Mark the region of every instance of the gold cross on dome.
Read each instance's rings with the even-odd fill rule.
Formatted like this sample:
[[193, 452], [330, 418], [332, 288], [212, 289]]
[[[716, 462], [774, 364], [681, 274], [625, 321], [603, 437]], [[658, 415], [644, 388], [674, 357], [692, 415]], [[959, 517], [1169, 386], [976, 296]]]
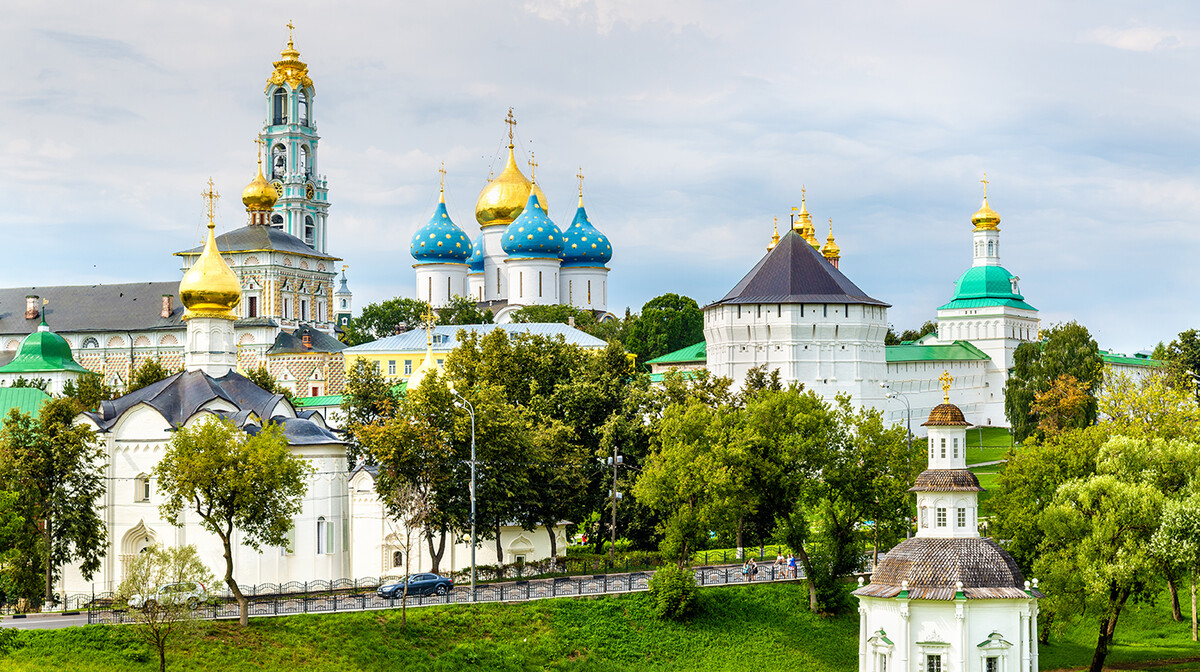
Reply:
[[509, 126], [508, 133], [511, 147], [514, 136], [514, 128], [517, 123], [513, 113], [513, 108], [510, 107], [506, 118], [505, 123]]
[[442, 162], [440, 167], [439, 172], [441, 176], [441, 183], [440, 188], [444, 193], [444, 187], [445, 177], [447, 173], [444, 166], [444, 162]]
[[205, 198], [206, 206], [206, 213], [211, 225], [214, 219], [216, 203], [220, 199], [220, 194], [216, 191], [214, 183], [210, 176], [207, 188], [201, 195]]
[[583, 186], [584, 176], [582, 172], [582, 168], [580, 165], [579, 171], [576, 176], [578, 178], [579, 192], [580, 197], [582, 198], [582, 192]]
[[806, 189], [804, 185], [802, 185], [802, 203], [804, 203], [806, 199]]
[[530, 155], [529, 164], [531, 171], [531, 182], [536, 182], [536, 169], [538, 165], [535, 159], [535, 154], [531, 151]]
[[949, 374], [948, 370], [944, 370], [943, 374], [938, 379], [942, 384], [944, 395], [944, 402], [949, 404], [949, 390], [954, 378]]
[[983, 185], [984, 197], [986, 200], [987, 194], [987, 186], [989, 182], [987, 178], [986, 172], [983, 172], [983, 179], [980, 181]]
[[266, 141], [259, 135], [254, 141], [256, 145], [257, 152], [258, 158], [258, 163], [261, 167], [263, 148], [265, 147]]
[[292, 33], [295, 27], [290, 19], [286, 26], [289, 31], [289, 43], [293, 42], [292, 41]]
[[427, 343], [431, 348], [432, 342], [432, 331], [437, 321], [438, 317], [430, 305], [421, 317], [427, 332]]

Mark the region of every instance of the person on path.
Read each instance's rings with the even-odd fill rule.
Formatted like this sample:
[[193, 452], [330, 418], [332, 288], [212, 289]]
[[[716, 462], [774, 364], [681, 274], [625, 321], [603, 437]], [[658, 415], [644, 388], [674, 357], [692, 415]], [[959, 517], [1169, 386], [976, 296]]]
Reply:
[[758, 567], [757, 564], [753, 558], [750, 558], [748, 562], [749, 570], [749, 581], [753, 583], [754, 578], [758, 571]]
[[743, 565], [742, 570], [742, 574], [744, 578], [744, 581], [750, 581], [750, 562], [751, 562], [748, 558]]
[[796, 571], [796, 559], [794, 554], [789, 554], [787, 561], [788, 568], [790, 574], [793, 579], [797, 578]]

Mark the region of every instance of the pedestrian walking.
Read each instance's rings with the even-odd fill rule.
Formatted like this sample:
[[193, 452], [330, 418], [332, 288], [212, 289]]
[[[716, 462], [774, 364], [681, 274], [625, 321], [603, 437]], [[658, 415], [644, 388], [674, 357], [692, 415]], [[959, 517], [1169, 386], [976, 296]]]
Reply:
[[749, 581], [753, 583], [754, 578], [758, 571], [758, 567], [756, 562], [751, 557], [748, 561], [749, 573]]
[[796, 571], [796, 559], [794, 554], [789, 554], [787, 561], [788, 570], [790, 574], [793, 579], [797, 578]]

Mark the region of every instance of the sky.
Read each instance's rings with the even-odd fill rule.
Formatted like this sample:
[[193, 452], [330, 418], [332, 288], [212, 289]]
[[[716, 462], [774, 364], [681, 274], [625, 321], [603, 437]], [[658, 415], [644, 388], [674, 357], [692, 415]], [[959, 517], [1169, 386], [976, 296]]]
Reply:
[[612, 240], [609, 309], [619, 314], [667, 291], [692, 296], [702, 306], [723, 296], [764, 255], [775, 216], [785, 223], [803, 188], [822, 241], [832, 218], [844, 273], [870, 296], [892, 303], [888, 320], [900, 331], [933, 318], [971, 262], [971, 215], [980, 205], [985, 171], [990, 205], [1001, 214], [1002, 260], [1046, 325], [1072, 320], [1085, 324], [1103, 348], [1137, 352], [1200, 324], [1199, 282], [1200, 152], [1200, 8], [1184, 2], [868, 2], [583, 0], [174, 3], [114, 0], [102, 4], [8, 0], [0, 11], [0, 227], [6, 243], [0, 287], [154, 281], [180, 277], [176, 252], [196, 244], [203, 222], [202, 188], [211, 175], [222, 194], [217, 225], [224, 232], [245, 224], [239, 193], [255, 174], [255, 137], [267, 115], [264, 86], [294, 21], [296, 44], [316, 86], [312, 115], [320, 137], [318, 167], [330, 186], [329, 251], [345, 260], [356, 306], [415, 293], [408, 241], [437, 205], [439, 165], [446, 163], [446, 199], [452, 219], [475, 237], [474, 203], [491, 170], [502, 169], [506, 110], [515, 108], [519, 162], [534, 151], [552, 219], [564, 226], [572, 218], [581, 167], [589, 219]]

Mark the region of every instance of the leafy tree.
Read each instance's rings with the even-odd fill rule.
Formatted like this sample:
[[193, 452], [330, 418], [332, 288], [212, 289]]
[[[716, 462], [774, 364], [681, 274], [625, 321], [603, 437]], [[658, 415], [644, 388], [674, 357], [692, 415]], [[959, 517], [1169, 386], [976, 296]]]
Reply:
[[422, 322], [422, 316], [430, 310], [430, 305], [426, 302], [408, 298], [394, 298], [380, 303], [370, 304], [363, 309], [359, 317], [351, 319], [344, 329], [343, 341], [350, 345], [358, 345], [396, 334], [419, 326]]
[[455, 295], [445, 307], [438, 309], [438, 325], [464, 325], [487, 324], [493, 323], [493, 315], [490, 309], [480, 309], [476, 302], [466, 297]]
[[69, 380], [64, 384], [63, 395], [68, 398], [73, 399], [80, 411], [94, 411], [98, 409], [101, 401], [114, 399], [119, 395], [115, 388], [106, 383], [102, 375], [90, 372], [81, 375], [77, 380]]
[[19, 511], [27, 526], [36, 526], [41, 551], [44, 600], [53, 600], [53, 584], [64, 564], [76, 561], [83, 576], [89, 579], [99, 567], [106, 548], [106, 530], [95, 504], [105, 493], [103, 452], [96, 444], [93, 432], [85, 426], [73, 423], [78, 411], [71, 399], [58, 398], [45, 401], [36, 420], [13, 409], [5, 417], [0, 435], [0, 481], [6, 490], [19, 493]]
[[935, 321], [930, 320], [923, 323], [919, 329], [912, 329], [906, 330], [897, 334], [890, 326], [885, 336], [885, 345], [899, 345], [905, 342], [914, 342], [929, 334], [937, 332], [938, 326]]
[[361, 358], [355, 358], [347, 374], [343, 393], [342, 412], [346, 415], [345, 426], [348, 464], [355, 465], [360, 457], [370, 458], [369, 452], [363, 449], [359, 435], [361, 428], [389, 418], [395, 414], [397, 403], [392, 384], [384, 378], [378, 362], [374, 362]]
[[643, 305], [641, 313], [630, 326], [626, 343], [627, 349], [636, 355], [640, 367], [649, 360], [699, 342], [703, 340], [703, 314], [695, 300], [685, 296], [669, 293], [652, 299]]
[[1080, 427], [1095, 423], [1097, 416], [1096, 394], [1102, 381], [1103, 365], [1096, 342], [1085, 327], [1074, 322], [1054, 326], [1045, 332], [1041, 343], [1020, 343], [1014, 354], [1014, 370], [1005, 385], [1005, 410], [1016, 439], [1021, 441], [1038, 432], [1040, 420], [1034, 407], [1037, 393], [1046, 393], [1057, 379], [1065, 375], [1072, 375], [1089, 398], [1082, 411], [1074, 420], [1077, 424], [1071, 426]]
[[290, 401], [294, 398], [294, 393], [287, 387], [279, 383], [276, 379], [270, 372], [265, 364], [260, 364], [259, 366], [247, 372], [245, 376], [259, 387], [274, 394], [280, 394]]
[[159, 508], [163, 517], [178, 524], [184, 511], [192, 511], [198, 515], [203, 528], [219, 537], [223, 545], [226, 564], [224, 579], [240, 606], [240, 624], [248, 625], [248, 603], [233, 576], [232, 539], [236, 529], [241, 542], [258, 551], [264, 546], [283, 546], [295, 515], [301, 511], [308, 478], [314, 469], [307, 461], [292, 454], [280, 426], [268, 424], [252, 437], [231, 423], [215, 418], [207, 419], [176, 430], [162, 459], [153, 471], [166, 500]]
[[159, 359], [155, 358], [146, 360], [134, 370], [126, 390], [127, 394], [167, 378], [176, 373], [163, 365]]
[[125, 596], [139, 595], [149, 599], [139, 608], [130, 610], [134, 622], [133, 631], [158, 653], [160, 672], [166, 671], [166, 651], [171, 642], [192, 631], [195, 624], [194, 616], [195, 604], [173, 599], [174, 595], [170, 593], [158, 595], [159, 588], [170, 584], [191, 582], [206, 586], [212, 584], [212, 572], [201, 562], [195, 547], [191, 545], [167, 548], [155, 544], [137, 555], [129, 565], [127, 575], [119, 587], [119, 593]]
[[1084, 426], [1085, 415], [1089, 405], [1094, 401], [1075, 377], [1069, 374], [1064, 374], [1056, 378], [1045, 391], [1035, 391], [1031, 414], [1038, 418], [1038, 431], [1044, 436], [1050, 436], [1059, 433], [1067, 428]]
[[585, 331], [597, 324], [593, 313], [567, 304], [557, 304], [555, 305], [536, 305], [526, 306], [516, 311], [511, 314], [511, 321], [515, 323], [557, 323], [568, 324], [573, 317], [575, 327]]
[[1164, 506], [1162, 522], [1151, 541], [1151, 546], [1154, 554], [1163, 559], [1165, 563], [1181, 568], [1190, 579], [1191, 587], [1191, 616], [1193, 641], [1198, 641], [1197, 604], [1197, 576], [1200, 572], [1200, 494], [1192, 493], [1185, 498], [1170, 500]]
[[1200, 385], [1196, 384], [1200, 376], [1200, 331], [1191, 329], [1182, 332], [1169, 345], [1160, 344], [1155, 350], [1154, 357], [1165, 362], [1172, 384], [1192, 391], [1200, 401]]
[[49, 384], [49, 380], [42, 378], [35, 378], [27, 379], [22, 376], [13, 381], [10, 387], [15, 388], [33, 388], [38, 389], [44, 392], [47, 391]]
[[36, 526], [22, 515], [19, 493], [15, 491], [0, 490], [0, 598], [0, 602], [17, 604], [20, 614], [24, 611], [20, 606], [40, 602], [44, 586], [42, 574], [44, 551], [39, 545], [40, 536]]

